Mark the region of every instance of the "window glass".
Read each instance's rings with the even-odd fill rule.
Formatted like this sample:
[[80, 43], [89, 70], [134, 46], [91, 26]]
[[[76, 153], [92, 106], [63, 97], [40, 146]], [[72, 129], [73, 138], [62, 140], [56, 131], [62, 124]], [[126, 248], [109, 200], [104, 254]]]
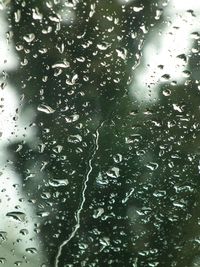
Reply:
[[164, 266], [191, 267], [200, 266], [199, 244], [200, 240], [200, 165], [199, 161], [200, 123], [199, 115], [200, 109], [199, 59], [200, 37], [199, 30], [200, 2], [196, 0], [150, 0], [27, 0], [0, 0], [0, 7], [0, 265], [8, 267], [15, 266], [28, 267], [71, 267], [75, 266], [98, 267], [114, 266], [125, 267], [147, 267]]

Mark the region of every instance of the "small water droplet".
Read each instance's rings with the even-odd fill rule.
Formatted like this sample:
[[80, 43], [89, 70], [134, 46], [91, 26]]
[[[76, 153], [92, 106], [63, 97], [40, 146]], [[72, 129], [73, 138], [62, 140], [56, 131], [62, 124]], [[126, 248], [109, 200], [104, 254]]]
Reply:
[[153, 195], [153, 196], [158, 197], [162, 197], [166, 195], [166, 191], [164, 190], [158, 190], [154, 192]]

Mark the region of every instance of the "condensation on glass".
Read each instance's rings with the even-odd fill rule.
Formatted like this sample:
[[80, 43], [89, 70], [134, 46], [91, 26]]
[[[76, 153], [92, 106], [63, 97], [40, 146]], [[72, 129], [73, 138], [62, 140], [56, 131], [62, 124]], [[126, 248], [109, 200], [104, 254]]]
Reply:
[[191, 267], [200, 266], [200, 173], [200, 79], [200, 34], [199, 30], [200, 4], [198, 0], [151, 0], [93, 0], [89, 1], [73, 0], [14, 0], [0, 0], [0, 265], [8, 267], [15, 266], [28, 267], [71, 267], [75, 266], [98, 267], [114, 266], [125, 267]]

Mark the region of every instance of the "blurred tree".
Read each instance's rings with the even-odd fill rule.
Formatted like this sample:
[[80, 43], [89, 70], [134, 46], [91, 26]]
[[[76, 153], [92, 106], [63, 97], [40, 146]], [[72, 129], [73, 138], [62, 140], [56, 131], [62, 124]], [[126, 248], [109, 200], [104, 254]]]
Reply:
[[[20, 95], [24, 95], [24, 103], [19, 116], [25, 116], [30, 107], [36, 114], [29, 127], [35, 127], [37, 132], [32, 143], [21, 142], [23, 149], [17, 152], [18, 142], [9, 148], [13, 153], [16, 168], [24, 182], [24, 191], [31, 200], [36, 199], [35, 209], [38, 215], [43, 211], [50, 211], [50, 216], [41, 219], [41, 237], [48, 260], [47, 266], [54, 266], [59, 245], [69, 238], [77, 223], [77, 215], [80, 220], [80, 227], [72, 238], [63, 248], [58, 266], [125, 266], [189, 266], [198, 251], [190, 240], [194, 232], [187, 230], [198, 223], [193, 214], [198, 211], [198, 162], [196, 149], [198, 121], [198, 101], [199, 93], [192, 79], [188, 84], [173, 86], [167, 83], [162, 86], [158, 105], [147, 108], [129, 96], [128, 89], [132, 80], [132, 67], [136, 65], [140, 57], [143, 42], [149, 31], [156, 23], [156, 11], [160, 10], [159, 1], [131, 1], [127, 5], [116, 1], [32, 1], [12, 1], [8, 10], [8, 16], [13, 34], [13, 38], [20, 61], [20, 68], [8, 75]], [[26, 178], [33, 171], [38, 179]], [[192, 248], [194, 252], [187, 250]]]

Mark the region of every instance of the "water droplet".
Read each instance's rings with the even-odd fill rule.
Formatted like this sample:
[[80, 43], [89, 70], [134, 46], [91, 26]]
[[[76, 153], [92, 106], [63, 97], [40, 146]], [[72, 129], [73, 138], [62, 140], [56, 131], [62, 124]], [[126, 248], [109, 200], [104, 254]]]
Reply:
[[166, 82], [167, 81], [171, 78], [169, 74], [165, 74], [161, 76], [161, 81]]
[[179, 112], [182, 113], [183, 112], [183, 108], [179, 105], [177, 104], [173, 104], [173, 108], [174, 110]]
[[69, 61], [68, 63], [65, 59], [63, 62], [57, 63], [52, 65], [52, 68], [68, 68], [70, 66]]
[[40, 153], [43, 153], [46, 146], [46, 145], [42, 143], [38, 145], [38, 149]]
[[104, 213], [104, 209], [102, 208], [98, 208], [98, 209], [94, 211], [93, 218], [95, 218], [95, 219], [99, 217]]
[[153, 195], [153, 196], [158, 197], [162, 197], [166, 195], [166, 191], [164, 190], [158, 190], [154, 192]]
[[77, 134], [78, 135], [70, 135], [67, 140], [68, 140], [68, 142], [76, 144], [77, 143], [81, 142], [82, 141], [82, 137], [81, 136]]
[[101, 244], [105, 247], [110, 245], [110, 239], [108, 237], [104, 237], [100, 239], [100, 244]]
[[37, 212], [37, 216], [40, 217], [45, 217], [49, 216], [50, 212], [44, 211], [40, 211], [42, 212]]
[[97, 177], [96, 179], [96, 183], [99, 185], [103, 185], [101, 186], [106, 185], [109, 183], [108, 179], [107, 179], [104, 177], [103, 177], [101, 172], [100, 172]]
[[123, 58], [121, 59], [125, 60], [127, 56], [127, 50], [124, 48], [120, 48], [116, 49], [116, 50], [118, 57]]
[[28, 43], [31, 43], [35, 38], [35, 34], [31, 33], [29, 34], [28, 34], [22, 38]]
[[6, 241], [7, 239], [7, 232], [3, 231], [0, 231], [0, 241]]
[[171, 90], [170, 89], [167, 89], [163, 90], [163, 95], [166, 96], [170, 96], [171, 94]]
[[52, 150], [56, 153], [60, 153], [62, 151], [63, 147], [64, 146], [58, 145]]
[[39, 106], [38, 106], [37, 110], [43, 112], [47, 114], [51, 114], [55, 112], [56, 111], [49, 106], [42, 104]]
[[163, 9], [158, 9], [157, 8], [156, 13], [155, 19], [158, 20], [159, 20], [163, 12]]
[[131, 34], [131, 38], [134, 39], [137, 37], [137, 33], [136, 32], [132, 32]]
[[135, 12], [139, 12], [143, 10], [144, 8], [144, 6], [137, 6], [139, 7], [135, 6], [133, 8], [134, 13]]
[[191, 37], [194, 39], [198, 40], [200, 38], [200, 34], [197, 32], [193, 32], [192, 34], [191, 32]]
[[159, 165], [157, 163], [151, 162], [147, 164], [146, 167], [153, 171], [157, 169]]
[[114, 178], [118, 178], [119, 176], [119, 168], [115, 167], [112, 168], [108, 171], [106, 173], [109, 177]]
[[13, 211], [15, 212], [9, 212], [5, 215], [9, 217], [10, 217], [15, 220], [17, 221], [24, 222], [26, 218], [26, 217], [25, 213], [21, 212], [17, 212]]
[[97, 48], [101, 50], [105, 50], [112, 45], [106, 42], [104, 42], [100, 44], [97, 44]]
[[189, 70], [185, 70], [181, 73], [183, 73], [183, 77], [187, 78], [190, 77], [191, 73]]
[[27, 253], [33, 254], [37, 253], [37, 249], [33, 247], [29, 248], [26, 248], [26, 252], [29, 252]]
[[15, 13], [14, 11], [15, 22], [18, 23], [20, 21], [21, 17], [21, 10], [18, 9]]
[[89, 15], [90, 18], [94, 15], [95, 11], [95, 7], [96, 5], [95, 4], [91, 4], [90, 7], [91, 9]]
[[67, 186], [69, 183], [68, 179], [53, 179], [49, 181], [49, 185], [54, 186], [52, 187], [56, 187]]
[[186, 64], [187, 62], [187, 56], [185, 54], [181, 54], [176, 57], [182, 61], [182, 62]]
[[175, 202], [177, 201], [173, 202], [173, 206], [180, 208], [184, 208], [185, 206], [185, 204], [180, 202]]
[[13, 264], [16, 266], [21, 266], [22, 262], [23, 261], [17, 261]]
[[21, 229], [20, 232], [20, 234], [25, 235], [27, 235], [29, 233], [27, 229]]
[[66, 79], [66, 84], [70, 85], [74, 85], [78, 79], [78, 75], [76, 73], [71, 79], [70, 81], [70, 79]]
[[32, 9], [32, 13], [33, 19], [37, 20], [41, 20], [43, 17], [44, 16], [40, 13], [38, 8], [37, 7], [34, 9]]
[[79, 243], [78, 245], [81, 250], [83, 250], [87, 249], [88, 245], [84, 243]]
[[128, 191], [130, 192], [127, 192], [125, 197], [126, 198], [122, 199], [122, 202], [123, 204], [127, 202], [133, 193], [135, 189], [133, 188]]
[[67, 123], [71, 123], [77, 121], [79, 119], [79, 115], [77, 114], [73, 114], [73, 115], [66, 117], [65, 118], [65, 119]]
[[114, 161], [114, 162], [119, 163], [122, 161], [122, 155], [118, 153], [119, 154], [117, 154], [113, 157]]
[[6, 262], [6, 258], [1, 257], [0, 260], [0, 264], [5, 264]]

